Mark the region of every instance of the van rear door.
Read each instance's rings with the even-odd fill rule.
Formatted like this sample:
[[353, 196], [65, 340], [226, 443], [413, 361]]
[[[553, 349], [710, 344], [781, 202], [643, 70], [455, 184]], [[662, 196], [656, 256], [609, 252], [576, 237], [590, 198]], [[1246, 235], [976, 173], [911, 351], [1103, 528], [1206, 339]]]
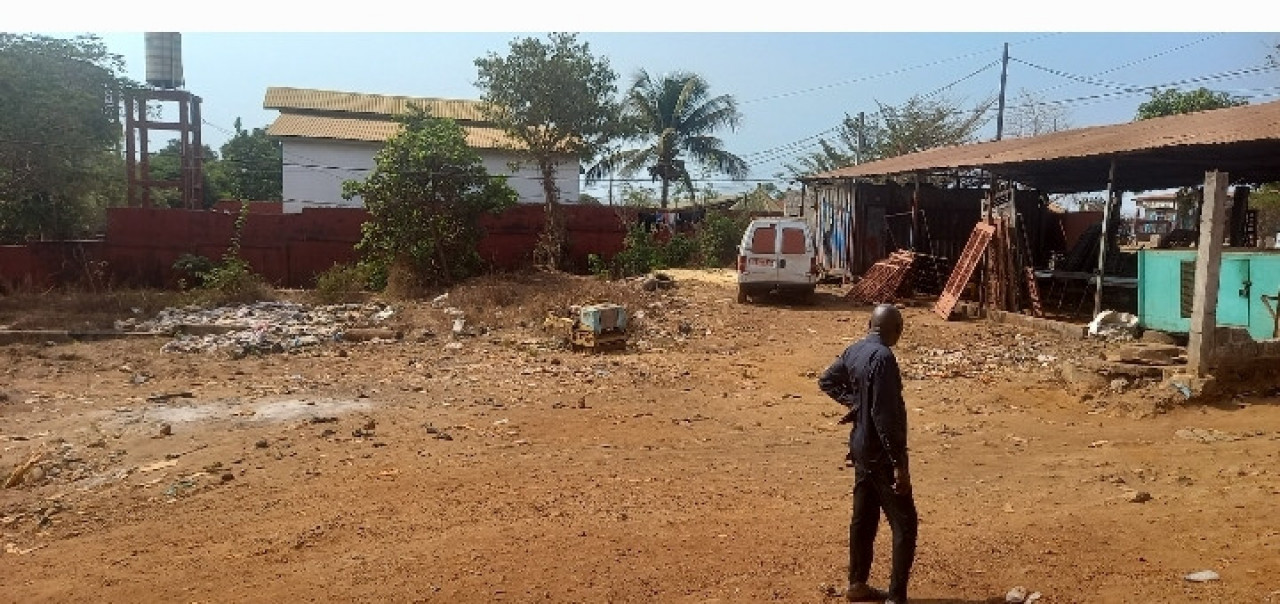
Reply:
[[780, 283], [797, 284], [804, 284], [811, 281], [811, 258], [808, 239], [804, 225], [796, 223], [789, 224], [781, 223], [778, 239], [778, 279]]
[[750, 232], [745, 251], [745, 269], [742, 281], [751, 282], [775, 282], [778, 277], [778, 264], [776, 255], [778, 230], [774, 224], [761, 224]]

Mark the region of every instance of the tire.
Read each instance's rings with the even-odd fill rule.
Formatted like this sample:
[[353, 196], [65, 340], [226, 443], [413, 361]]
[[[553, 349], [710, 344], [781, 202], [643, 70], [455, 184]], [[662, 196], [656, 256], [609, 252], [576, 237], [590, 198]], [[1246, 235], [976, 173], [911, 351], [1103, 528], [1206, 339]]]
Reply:
[[747, 304], [749, 301], [749, 297], [746, 290], [743, 286], [739, 285], [737, 295], [737, 303], [742, 304]]

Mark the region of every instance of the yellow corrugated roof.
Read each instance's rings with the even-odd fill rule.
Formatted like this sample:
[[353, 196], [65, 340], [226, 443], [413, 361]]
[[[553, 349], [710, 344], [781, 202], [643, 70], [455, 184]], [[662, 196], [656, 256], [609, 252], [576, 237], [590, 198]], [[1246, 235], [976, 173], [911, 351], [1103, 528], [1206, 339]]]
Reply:
[[[268, 136], [319, 138], [382, 143], [400, 131], [402, 125], [389, 119], [367, 118], [344, 118], [287, 113], [282, 113], [267, 129]], [[504, 132], [495, 128], [463, 126], [469, 147], [487, 149], [510, 148], [518, 146]]]
[[397, 115], [406, 113], [411, 103], [422, 106], [434, 116], [469, 121], [486, 121], [481, 111], [482, 102], [473, 100], [448, 99], [370, 94], [286, 87], [268, 87], [263, 105], [265, 109], [290, 110], [302, 110], [387, 115]]

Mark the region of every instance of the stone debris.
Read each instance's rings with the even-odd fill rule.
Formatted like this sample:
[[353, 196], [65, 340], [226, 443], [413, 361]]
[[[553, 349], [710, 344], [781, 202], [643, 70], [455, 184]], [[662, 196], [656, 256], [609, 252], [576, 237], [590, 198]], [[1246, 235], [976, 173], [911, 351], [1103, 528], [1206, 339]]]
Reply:
[[[163, 345], [162, 352], [227, 352], [237, 357], [250, 353], [285, 352], [294, 349], [340, 339], [347, 328], [374, 326], [392, 317], [395, 309], [385, 304], [347, 304], [316, 306], [287, 302], [259, 302], [253, 304], [207, 308], [195, 306], [166, 308], [149, 320], [128, 319], [117, 321], [115, 326], [118, 331], [152, 331], [175, 334], [175, 339]], [[189, 335], [182, 333], [191, 326], [203, 326], [202, 335]]]
[[1004, 601], [1008, 604], [1032, 604], [1041, 600], [1043, 595], [1039, 592], [1034, 592], [1028, 593], [1028, 589], [1022, 586], [1016, 586], [1008, 591]]
[[904, 344], [900, 346], [904, 353], [898, 357], [902, 368], [903, 377], [907, 379], [920, 379], [970, 377], [1015, 373], [1024, 373], [1029, 370], [1048, 368], [1057, 362], [1065, 346], [1061, 339], [1042, 334], [993, 331], [963, 347], [944, 349]]
[[1150, 501], [1152, 498], [1151, 494], [1145, 491], [1133, 491], [1126, 494], [1125, 500], [1130, 503], [1144, 503]]
[[1179, 429], [1174, 434], [1180, 438], [1204, 443], [1221, 442], [1228, 442], [1242, 440], [1240, 436], [1213, 429], [1190, 428], [1188, 429]]
[[1220, 579], [1220, 575], [1214, 571], [1210, 570], [1203, 570], [1185, 575], [1184, 579], [1191, 582], [1203, 583], [1204, 582], [1216, 581]]

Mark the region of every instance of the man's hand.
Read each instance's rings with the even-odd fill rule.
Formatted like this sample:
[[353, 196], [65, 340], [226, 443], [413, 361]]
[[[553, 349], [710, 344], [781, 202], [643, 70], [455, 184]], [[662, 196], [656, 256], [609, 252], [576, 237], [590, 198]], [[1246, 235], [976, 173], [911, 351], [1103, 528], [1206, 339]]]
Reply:
[[912, 489], [909, 472], [906, 468], [894, 468], [893, 475], [893, 488], [894, 492], [900, 495], [911, 495]]

